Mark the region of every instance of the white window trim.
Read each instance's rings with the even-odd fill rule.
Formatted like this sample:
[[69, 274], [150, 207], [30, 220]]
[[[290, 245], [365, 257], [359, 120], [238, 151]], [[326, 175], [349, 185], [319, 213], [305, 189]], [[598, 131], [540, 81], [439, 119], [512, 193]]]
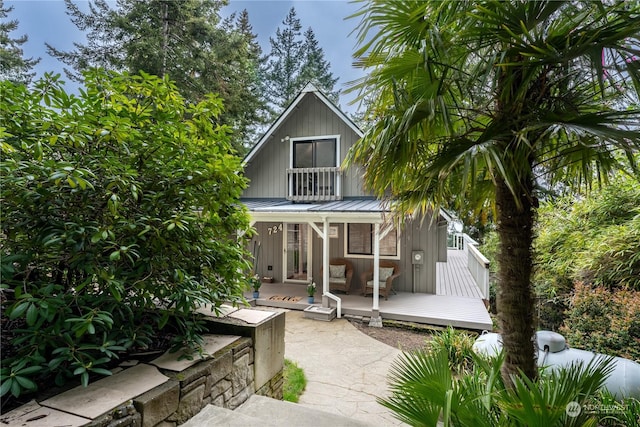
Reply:
[[[374, 254], [369, 255], [359, 254], [352, 254], [348, 252], [348, 223], [344, 223], [343, 227], [344, 233], [343, 231], [344, 237], [343, 236], [344, 258], [365, 259], [374, 259]], [[396, 254], [398, 254], [394, 256], [388, 255], [384, 255], [380, 254], [380, 259], [401, 260], [401, 247], [400, 243], [401, 235], [399, 231], [400, 229], [397, 223], [394, 227], [396, 231]], [[387, 228], [385, 227], [383, 230]]]

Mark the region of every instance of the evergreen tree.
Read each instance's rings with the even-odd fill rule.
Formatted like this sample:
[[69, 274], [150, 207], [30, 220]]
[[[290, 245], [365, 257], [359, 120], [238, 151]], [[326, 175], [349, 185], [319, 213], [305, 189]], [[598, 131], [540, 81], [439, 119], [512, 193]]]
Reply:
[[245, 8], [239, 15], [233, 14], [222, 24], [228, 29], [227, 33], [234, 36], [228, 39], [228, 50], [220, 54], [222, 58], [227, 58], [226, 66], [224, 73], [227, 89], [224, 95], [227, 101], [226, 115], [235, 119], [234, 128], [244, 130], [242, 137], [246, 149], [255, 139], [261, 127], [267, 123], [271, 117], [262, 90], [260, 79], [260, 68], [264, 63], [265, 59], [262, 54], [262, 50], [257, 40], [257, 36], [254, 32], [249, 20], [249, 15]]
[[103, 0], [95, 0], [89, 3], [90, 9], [88, 13], [83, 13], [69, 0], [65, 0], [73, 23], [80, 29], [86, 31], [88, 43], [84, 45], [76, 44], [73, 52], [62, 52], [48, 45], [49, 53], [74, 69], [75, 73], [67, 72], [78, 79], [84, 70], [96, 66], [119, 71], [139, 72], [168, 77], [175, 82], [182, 95], [190, 102], [199, 102], [209, 93], [219, 93], [224, 102], [225, 111], [219, 118], [221, 123], [229, 125], [234, 129], [234, 146], [238, 151], [243, 152], [243, 140], [257, 117], [255, 112], [263, 110], [264, 102], [256, 83], [260, 52], [245, 11], [236, 22], [229, 20], [221, 22], [219, 12], [225, 2], [218, 0], [153, 0], [142, 2], [134, 0], [118, 0], [114, 10]]
[[11, 38], [10, 33], [18, 28], [18, 20], [7, 20], [9, 14], [13, 9], [13, 7], [5, 8], [4, 1], [0, 0], [0, 79], [11, 81], [15, 83], [29, 84], [36, 73], [30, 70], [41, 60], [31, 58], [27, 59], [23, 58], [23, 51], [21, 47], [28, 40], [28, 36], [24, 35], [18, 38]]
[[311, 82], [337, 104], [339, 92], [333, 89], [338, 79], [333, 77], [329, 69], [330, 65], [324, 57], [324, 53], [318, 42], [312, 29], [308, 28], [302, 36], [301, 30], [302, 26], [293, 6], [283, 22], [283, 26], [277, 29], [275, 39], [270, 37], [271, 51], [268, 55], [268, 61], [263, 71], [264, 92], [275, 110], [282, 110], [291, 102], [296, 95], [307, 83]]
[[47, 53], [72, 68], [65, 68], [64, 71], [68, 78], [74, 81], [82, 82], [82, 72], [92, 68], [102, 68], [117, 71], [126, 71], [123, 47], [128, 41], [128, 37], [116, 23], [118, 19], [117, 12], [111, 8], [105, 0], [95, 0], [88, 2], [89, 12], [85, 13], [71, 0], [64, 0], [68, 14], [72, 22], [78, 29], [85, 32], [87, 43], [83, 44], [74, 42], [74, 50], [67, 52], [59, 50], [46, 42]]
[[325, 59], [323, 49], [319, 46], [313, 30], [310, 26], [305, 32], [303, 48], [304, 56], [304, 61], [298, 78], [300, 85], [304, 86], [310, 81], [319, 89], [329, 97], [333, 102], [337, 104], [340, 91], [333, 90], [339, 78], [333, 78], [333, 74], [330, 71], [330, 65]]
[[297, 78], [303, 64], [302, 59], [303, 43], [300, 39], [302, 26], [293, 6], [282, 23], [284, 27], [277, 29], [275, 39], [270, 36], [271, 51], [268, 56], [268, 60], [264, 74], [265, 94], [278, 109], [284, 108], [299, 91], [299, 82]]

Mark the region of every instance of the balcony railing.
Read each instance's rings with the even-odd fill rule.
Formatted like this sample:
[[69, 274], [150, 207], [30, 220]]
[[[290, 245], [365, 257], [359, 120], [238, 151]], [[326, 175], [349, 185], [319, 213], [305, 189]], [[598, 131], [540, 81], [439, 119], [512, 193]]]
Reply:
[[287, 199], [294, 201], [325, 201], [342, 200], [341, 182], [342, 172], [341, 167], [318, 167], [314, 168], [290, 168], [286, 169], [287, 175], [288, 192]]

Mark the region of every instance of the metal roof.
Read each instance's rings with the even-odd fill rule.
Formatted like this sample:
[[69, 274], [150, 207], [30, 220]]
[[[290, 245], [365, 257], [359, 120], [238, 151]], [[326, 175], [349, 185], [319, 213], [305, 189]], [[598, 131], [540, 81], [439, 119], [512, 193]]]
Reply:
[[386, 204], [376, 199], [368, 198], [366, 199], [347, 199], [321, 203], [294, 203], [288, 200], [282, 199], [243, 199], [239, 200], [251, 211], [258, 212], [379, 212], [389, 212], [391, 211]]
[[252, 212], [337, 212], [370, 213], [383, 213], [390, 212], [389, 207], [379, 200], [371, 198], [349, 198], [344, 200], [321, 203], [296, 203], [283, 199], [241, 199], [241, 202]]
[[[288, 220], [293, 221], [310, 221], [321, 222], [328, 218], [331, 222], [371, 223], [385, 223], [392, 217], [389, 203], [373, 198], [345, 198], [344, 200], [319, 203], [296, 203], [283, 199], [255, 198], [248, 198], [239, 200], [249, 209], [253, 221], [275, 222]], [[444, 211], [440, 210], [440, 217], [446, 221], [450, 220], [447, 215], [443, 215]]]
[[334, 222], [344, 222], [383, 223], [390, 210], [384, 203], [379, 200], [371, 198], [366, 199], [356, 198], [320, 203], [295, 203], [282, 199], [241, 199], [242, 203], [247, 207], [254, 221], [310, 221], [321, 222], [328, 219]]

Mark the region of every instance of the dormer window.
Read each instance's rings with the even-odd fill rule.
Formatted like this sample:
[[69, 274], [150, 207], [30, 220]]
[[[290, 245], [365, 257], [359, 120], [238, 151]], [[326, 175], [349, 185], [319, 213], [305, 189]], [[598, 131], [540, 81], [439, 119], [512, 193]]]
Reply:
[[340, 139], [339, 135], [290, 138], [290, 167], [287, 171], [288, 190], [288, 199], [296, 201], [325, 201], [342, 199], [340, 178], [341, 172], [339, 167]]

